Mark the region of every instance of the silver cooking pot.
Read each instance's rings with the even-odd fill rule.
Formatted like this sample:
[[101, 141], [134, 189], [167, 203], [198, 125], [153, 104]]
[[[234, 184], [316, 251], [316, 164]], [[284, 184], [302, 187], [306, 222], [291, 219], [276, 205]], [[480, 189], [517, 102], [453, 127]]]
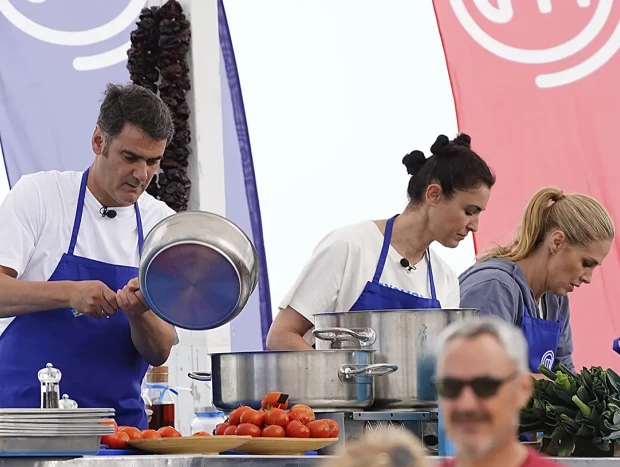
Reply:
[[237, 226], [228, 219], [212, 213], [200, 211], [188, 211], [175, 214], [159, 222], [149, 233], [144, 242], [139, 269], [139, 279], [140, 289], [151, 309], [164, 320], [178, 327], [191, 330], [204, 330], [218, 327], [229, 322], [241, 312], [255, 288], [258, 280], [258, 257], [254, 246], [248, 236]]
[[403, 408], [433, 406], [437, 404], [437, 395], [432, 383], [436, 364], [435, 347], [437, 335], [451, 323], [465, 318], [478, 316], [478, 309], [422, 309], [420, 310], [386, 310], [314, 314], [315, 328], [313, 332], [316, 339], [316, 350], [335, 349], [367, 349], [376, 350], [375, 363], [389, 362], [399, 367], [398, 372], [376, 380], [375, 397], [373, 408]]
[[373, 404], [374, 394], [374, 382], [397, 370], [398, 366], [388, 363], [374, 364], [374, 350], [329, 350], [311, 351], [285, 351], [224, 353], [211, 355], [212, 373], [189, 373], [189, 377], [196, 380], [205, 381], [212, 380], [213, 406], [227, 412], [243, 404], [260, 410], [262, 398], [269, 392], [281, 392], [289, 395], [289, 406], [300, 403], [322, 410], [369, 407]]

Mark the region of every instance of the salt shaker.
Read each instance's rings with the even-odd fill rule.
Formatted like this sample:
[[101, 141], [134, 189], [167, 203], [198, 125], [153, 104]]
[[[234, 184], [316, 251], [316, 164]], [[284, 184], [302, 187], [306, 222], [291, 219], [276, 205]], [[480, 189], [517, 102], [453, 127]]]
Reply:
[[62, 375], [61, 371], [53, 367], [52, 363], [47, 363], [46, 367], [42, 369], [38, 373], [38, 378], [41, 383], [41, 408], [50, 409], [59, 408], [59, 397], [60, 392], [59, 385]]
[[77, 402], [69, 398], [68, 394], [64, 394], [59, 402], [59, 408], [62, 409], [78, 409], [78, 405]]

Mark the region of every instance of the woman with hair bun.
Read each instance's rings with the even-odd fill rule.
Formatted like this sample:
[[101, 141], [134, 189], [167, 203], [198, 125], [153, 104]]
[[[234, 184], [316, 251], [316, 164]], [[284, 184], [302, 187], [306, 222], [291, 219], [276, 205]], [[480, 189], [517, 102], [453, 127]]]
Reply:
[[506, 246], [497, 246], [481, 256], [477, 263], [460, 276], [461, 307], [479, 308], [481, 315], [495, 315], [522, 328], [528, 342], [530, 371], [537, 374], [540, 363], [551, 369], [560, 363], [574, 370], [572, 355], [573, 349], [568, 294], [580, 286], [591, 282], [594, 270], [600, 265], [609, 252], [615, 235], [614, 224], [608, 212], [595, 199], [583, 194], [565, 194], [557, 187], [545, 187], [538, 191], [529, 201], [524, 211], [516, 239]]
[[486, 207], [495, 178], [488, 166], [470, 147], [471, 138], [464, 133], [451, 140], [441, 134], [431, 148], [432, 155], [427, 159], [421, 151], [414, 151], [404, 157], [403, 162], [411, 176], [408, 186], [409, 203], [402, 214], [383, 220], [368, 220], [332, 231], [319, 243], [291, 290], [279, 306], [280, 310], [273, 323], [267, 338], [267, 347], [272, 350], [302, 350], [311, 348], [312, 336], [308, 333], [312, 328], [315, 314], [339, 311], [357, 311], [391, 309], [453, 308], [459, 306], [459, 287], [457, 275], [428, 247], [435, 241], [453, 249], [471, 232], [477, 231], [480, 214]]

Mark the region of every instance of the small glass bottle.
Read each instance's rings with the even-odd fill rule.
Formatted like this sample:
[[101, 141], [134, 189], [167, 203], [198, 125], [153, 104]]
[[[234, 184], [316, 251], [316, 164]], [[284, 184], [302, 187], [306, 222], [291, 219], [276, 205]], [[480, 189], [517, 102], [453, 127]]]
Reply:
[[145, 408], [152, 410], [152, 415], [147, 428], [155, 430], [165, 426], [175, 426], [175, 403], [173, 395], [178, 393], [168, 385], [168, 366], [152, 367], [146, 374], [146, 383], [147, 397], [151, 404]]
[[41, 408], [50, 409], [55, 409], [59, 408], [60, 396], [60, 392], [59, 383], [62, 377], [61, 371], [53, 367], [52, 363], [47, 363], [46, 367], [42, 369], [38, 372], [38, 378], [41, 384]]

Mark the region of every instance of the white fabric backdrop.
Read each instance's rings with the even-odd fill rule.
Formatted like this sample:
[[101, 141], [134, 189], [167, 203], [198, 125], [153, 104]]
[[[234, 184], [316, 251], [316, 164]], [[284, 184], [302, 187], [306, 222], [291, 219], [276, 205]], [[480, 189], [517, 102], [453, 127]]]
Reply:
[[[297, 0], [226, 0], [225, 4], [239, 71], [249, 127], [261, 205], [273, 306], [277, 305], [293, 282], [317, 242], [332, 229], [367, 218], [385, 218], [400, 211], [405, 206], [408, 177], [400, 159], [413, 148], [427, 151], [439, 133], [454, 135], [457, 131], [455, 112], [443, 51], [431, 2], [413, 2], [409, 0]], [[474, 256], [471, 236], [455, 250], [434, 246], [456, 271], [460, 272], [472, 263]]]

